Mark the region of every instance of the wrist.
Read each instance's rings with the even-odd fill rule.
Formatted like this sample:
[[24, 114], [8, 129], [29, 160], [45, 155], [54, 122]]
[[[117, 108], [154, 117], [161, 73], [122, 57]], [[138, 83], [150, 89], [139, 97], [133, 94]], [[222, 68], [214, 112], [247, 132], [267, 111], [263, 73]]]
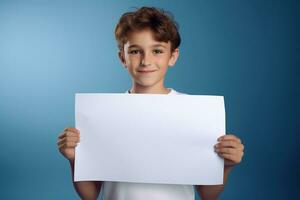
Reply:
[[234, 166], [225, 166], [224, 168], [224, 172], [228, 172], [227, 173], [231, 171], [232, 170]]

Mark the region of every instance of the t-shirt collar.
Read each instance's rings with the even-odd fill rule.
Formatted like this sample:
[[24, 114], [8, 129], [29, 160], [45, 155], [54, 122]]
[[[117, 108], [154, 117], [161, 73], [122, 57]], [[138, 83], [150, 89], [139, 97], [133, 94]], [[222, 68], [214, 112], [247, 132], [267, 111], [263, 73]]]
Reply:
[[[171, 90], [170, 91], [167, 95], [174, 94], [177, 92], [173, 89], [171, 88], [167, 88]], [[129, 89], [128, 91], [127, 89], [126, 93], [129, 94], [131, 94]]]

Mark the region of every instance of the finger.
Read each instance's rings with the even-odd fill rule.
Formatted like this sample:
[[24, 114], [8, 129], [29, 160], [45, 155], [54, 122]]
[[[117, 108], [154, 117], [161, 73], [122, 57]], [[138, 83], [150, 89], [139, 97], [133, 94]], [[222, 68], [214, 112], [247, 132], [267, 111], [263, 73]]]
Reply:
[[232, 147], [233, 148], [242, 150], [243, 149], [243, 145], [234, 140], [224, 140], [226, 141], [222, 141], [218, 143], [213, 147], [217, 148], [230, 147]]
[[66, 136], [71, 136], [75, 134], [79, 135], [77, 134], [81, 134], [77, 131], [74, 131], [78, 129], [75, 129], [75, 130], [71, 128], [67, 128], [64, 130], [65, 131], [61, 133], [58, 138], [64, 138]]
[[227, 135], [224, 135], [220, 136], [217, 140], [217, 141], [221, 141], [222, 140], [224, 136], [225, 136]]
[[222, 137], [218, 138], [218, 141], [229, 140], [234, 140], [240, 143], [241, 143], [241, 140], [237, 137], [235, 135], [229, 134], [228, 135], [220, 136]]
[[[239, 150], [244, 151], [245, 147], [242, 143], [240, 143], [235, 140], [225, 140], [223, 141], [222, 141], [216, 144], [215, 147], [215, 148], [226, 147], [231, 147]], [[226, 143], [228, 142], [231, 144]]]
[[236, 160], [241, 160], [243, 158], [244, 154], [244, 152], [240, 151], [235, 152], [237, 153], [230, 153], [222, 152], [218, 152], [218, 155], [222, 156], [223, 155], [231, 155], [233, 159], [234, 157], [235, 159]]
[[77, 143], [75, 142], [69, 141], [71, 142], [67, 142], [65, 143], [67, 148], [73, 148], [77, 146]]
[[69, 132], [74, 132], [79, 134], [81, 132], [77, 129], [72, 127], [68, 127], [64, 129], [64, 132], [71, 131]]
[[58, 139], [57, 144], [59, 147], [64, 141], [64, 139]]
[[223, 154], [221, 153], [231, 154], [235, 155], [239, 153], [238, 152], [236, 149], [232, 148], [219, 148], [215, 149], [215, 152], [219, 153]]
[[59, 145], [59, 149], [69, 148], [73, 148], [77, 146], [77, 143], [73, 142], [64, 142], [66, 143], [61, 143], [63, 144]]
[[240, 154], [241, 160], [243, 158], [244, 154], [244, 152], [240, 152]]
[[65, 136], [66, 137], [78, 137], [81, 135], [79, 133], [71, 131], [66, 131]]
[[74, 142], [78, 143], [80, 140], [80, 138], [79, 137], [75, 137], [71, 136], [69, 137], [65, 137], [61, 139], [58, 140], [57, 145], [60, 145], [66, 142]]
[[244, 150], [244, 145], [242, 144], [240, 144], [240, 148], [243, 152]]
[[59, 136], [58, 138], [60, 139], [64, 137], [65, 137], [65, 132], [62, 132]]
[[222, 153], [223, 154], [219, 154], [219, 156], [224, 157], [222, 158], [235, 162], [233, 163], [237, 163], [241, 162], [241, 158], [233, 155], [232, 154]]

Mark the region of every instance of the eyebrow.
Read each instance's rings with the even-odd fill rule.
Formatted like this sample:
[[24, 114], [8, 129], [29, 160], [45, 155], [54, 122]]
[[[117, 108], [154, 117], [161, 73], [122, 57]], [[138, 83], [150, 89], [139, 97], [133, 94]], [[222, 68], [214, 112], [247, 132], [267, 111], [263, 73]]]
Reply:
[[[140, 48], [140, 46], [135, 44], [133, 44], [129, 46], [128, 49], [131, 48]], [[156, 44], [151, 46], [152, 47], [160, 47], [167, 48], [167, 47], [161, 44]]]

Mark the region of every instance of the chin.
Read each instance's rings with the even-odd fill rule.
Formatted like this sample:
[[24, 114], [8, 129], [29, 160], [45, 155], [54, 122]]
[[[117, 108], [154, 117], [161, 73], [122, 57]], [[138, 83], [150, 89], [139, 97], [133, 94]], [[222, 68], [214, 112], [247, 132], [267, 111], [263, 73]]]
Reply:
[[154, 80], [139, 80], [135, 82], [139, 83], [138, 84], [144, 87], [150, 87], [156, 84], [158, 82]]

